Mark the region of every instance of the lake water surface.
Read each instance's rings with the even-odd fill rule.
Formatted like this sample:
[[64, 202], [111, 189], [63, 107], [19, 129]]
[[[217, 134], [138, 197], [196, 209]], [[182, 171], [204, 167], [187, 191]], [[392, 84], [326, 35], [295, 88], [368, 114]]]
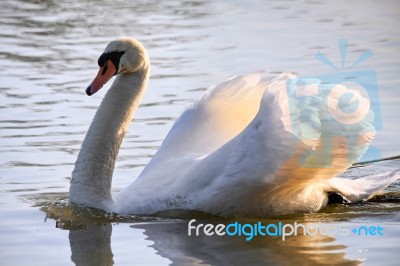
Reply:
[[[400, 155], [400, 4], [396, 1], [323, 1], [315, 0], [293, 1], [141, 1], [100, 1], [2, 0], [0, 4], [0, 179], [0, 249], [0, 265], [166, 265], [249, 265], [256, 264], [279, 265], [308, 265], [329, 264], [352, 265], [398, 265], [400, 237], [400, 182], [391, 185], [383, 195], [370, 202], [346, 206], [338, 205], [328, 207], [316, 214], [293, 215], [263, 219], [265, 223], [285, 222], [320, 223], [352, 227], [381, 225], [384, 229], [384, 236], [296, 236], [283, 241], [277, 237], [259, 237], [247, 242], [244, 237], [187, 236], [187, 219], [174, 213], [176, 219], [157, 217], [123, 217], [71, 206], [66, 202], [72, 168], [88, 126], [107, 88], [89, 98], [84, 91], [97, 72], [97, 59], [109, 41], [121, 36], [135, 37], [147, 47], [153, 68], [149, 88], [122, 145], [114, 174], [113, 187], [117, 191], [133, 181], [156, 151], [174, 121], [186, 106], [194, 101], [212, 84], [218, 83], [233, 75], [262, 69], [272, 74], [291, 70], [301, 77], [339, 72], [315, 59], [315, 54], [320, 51], [341, 69], [338, 39], [347, 39], [349, 45], [343, 71], [371, 69], [376, 72], [383, 129], [379, 130], [373, 144], [380, 152], [382, 159]], [[354, 168], [343, 175], [354, 177], [400, 168], [400, 160], [395, 158]], [[369, 48], [374, 55], [351, 70], [351, 65]], [[212, 223], [227, 223], [231, 221], [199, 214], [193, 215]]]

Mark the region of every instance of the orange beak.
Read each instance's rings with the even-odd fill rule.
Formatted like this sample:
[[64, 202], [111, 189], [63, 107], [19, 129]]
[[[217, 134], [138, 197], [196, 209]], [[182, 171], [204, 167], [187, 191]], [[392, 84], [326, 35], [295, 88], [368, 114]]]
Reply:
[[89, 97], [101, 89], [111, 78], [111, 77], [115, 75], [117, 70], [111, 60], [107, 60], [103, 67], [100, 67], [99, 71], [98, 71], [97, 75], [90, 85], [87, 87], [86, 92]]

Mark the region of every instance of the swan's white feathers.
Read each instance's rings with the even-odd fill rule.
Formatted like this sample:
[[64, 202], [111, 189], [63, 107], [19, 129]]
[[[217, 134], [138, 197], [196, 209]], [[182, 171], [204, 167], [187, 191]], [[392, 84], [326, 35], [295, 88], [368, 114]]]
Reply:
[[154, 169], [159, 165], [164, 168], [162, 165], [164, 161], [174, 160], [178, 157], [182, 158], [189, 157], [195, 158], [204, 156], [210, 154], [237, 135], [250, 123], [257, 113], [260, 105], [262, 95], [266, 88], [270, 80], [262, 79], [262, 72], [257, 72], [249, 75], [237, 76], [233, 77], [227, 81], [209, 89], [200, 99], [185, 110], [174, 124], [158, 151], [144, 171], [145, 174], [149, 169]]
[[352, 202], [358, 202], [356, 201], [366, 200], [372, 196], [377, 192], [381, 191], [386, 188], [386, 187], [400, 178], [400, 169], [393, 171], [386, 171], [382, 173], [367, 176], [354, 179], [348, 179], [336, 177], [332, 178], [328, 181], [328, 189], [333, 192], [340, 194], [348, 200]]

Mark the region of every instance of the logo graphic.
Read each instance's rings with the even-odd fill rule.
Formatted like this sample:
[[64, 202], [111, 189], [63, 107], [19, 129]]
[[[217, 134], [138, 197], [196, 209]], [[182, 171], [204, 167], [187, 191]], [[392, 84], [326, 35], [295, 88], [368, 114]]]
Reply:
[[[320, 52], [316, 53], [316, 59], [333, 68], [336, 73], [310, 77], [289, 79], [286, 84], [291, 122], [292, 133], [305, 143], [318, 143], [318, 146], [304, 152], [299, 159], [301, 166], [310, 168], [315, 167], [328, 167], [332, 165], [335, 154], [346, 154], [348, 161], [354, 163], [359, 161], [380, 160], [380, 151], [369, 145], [377, 130], [382, 130], [376, 75], [375, 70], [352, 70], [358, 65], [373, 55], [370, 49], [361, 54], [357, 60], [348, 68], [345, 67], [347, 40], [339, 40], [339, 44], [341, 59], [341, 67], [339, 68]], [[317, 166], [311, 158], [323, 158]]]
[[281, 221], [274, 223], [267, 223], [260, 221], [256, 223], [241, 223], [237, 221], [227, 224], [215, 224], [209, 223], [205, 224], [201, 223], [196, 225], [196, 219], [193, 219], [188, 222], [188, 236], [198, 236], [202, 235], [209, 236], [227, 236], [232, 237], [234, 236], [245, 237], [246, 241], [250, 241], [255, 237], [279, 237], [283, 241], [285, 241], [287, 237], [301, 235], [315, 237], [316, 235], [337, 236], [353, 236], [357, 237], [361, 236], [374, 237], [379, 237], [384, 235], [384, 228], [379, 225], [358, 225], [354, 226], [348, 225], [329, 223], [307, 223], [305, 224], [296, 222], [292, 223], [284, 223]]

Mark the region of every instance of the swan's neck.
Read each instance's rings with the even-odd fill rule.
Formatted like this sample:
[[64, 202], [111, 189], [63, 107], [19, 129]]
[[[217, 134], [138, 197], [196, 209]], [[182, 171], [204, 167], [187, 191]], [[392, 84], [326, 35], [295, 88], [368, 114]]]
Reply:
[[119, 74], [104, 98], [91, 124], [84, 140], [73, 171], [70, 189], [70, 201], [76, 203], [99, 208], [107, 209], [112, 200], [111, 191], [111, 183], [116, 159], [121, 143], [146, 88], [149, 77], [149, 69], [148, 68], [129, 74]]

